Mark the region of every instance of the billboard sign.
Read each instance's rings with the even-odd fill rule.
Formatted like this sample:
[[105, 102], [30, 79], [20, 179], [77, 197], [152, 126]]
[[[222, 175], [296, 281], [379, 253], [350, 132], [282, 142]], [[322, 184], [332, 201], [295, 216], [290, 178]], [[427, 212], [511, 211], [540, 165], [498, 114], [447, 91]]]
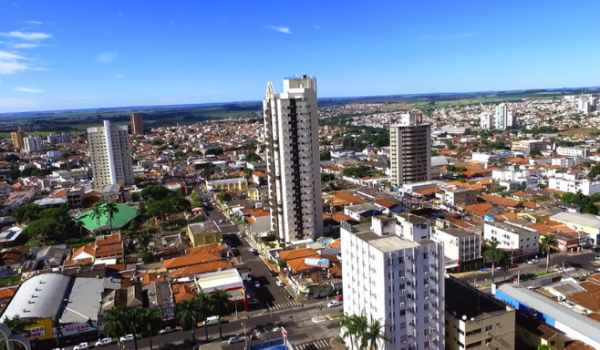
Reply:
[[59, 328], [55, 329], [55, 333], [56, 337], [67, 336], [92, 331], [98, 331], [96, 322], [91, 322], [89, 323], [79, 323], [73, 324], [63, 325]]
[[329, 259], [317, 258], [305, 258], [304, 263], [308, 266], [314, 267], [327, 268], [331, 265]]

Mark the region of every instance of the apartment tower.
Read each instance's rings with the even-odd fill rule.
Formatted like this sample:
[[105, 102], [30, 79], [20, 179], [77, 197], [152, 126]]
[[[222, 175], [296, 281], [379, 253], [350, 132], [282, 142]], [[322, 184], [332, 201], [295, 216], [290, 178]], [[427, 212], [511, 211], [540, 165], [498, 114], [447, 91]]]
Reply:
[[19, 151], [23, 150], [24, 146], [23, 140], [24, 136], [25, 136], [23, 131], [19, 129], [17, 132], [11, 132], [11, 137], [14, 151]]
[[400, 124], [390, 125], [391, 173], [391, 181], [392, 185], [397, 187], [406, 184], [431, 180], [431, 126], [422, 122], [422, 113], [411, 112], [411, 113], [401, 115]]
[[132, 112], [130, 121], [131, 127], [131, 133], [135, 135], [138, 134], [143, 134], [144, 130], [143, 129], [143, 119], [141, 113], [133, 113]]
[[284, 79], [282, 93], [276, 94], [271, 83], [267, 85], [266, 97], [263, 103], [266, 143], [268, 184], [271, 215], [271, 228], [285, 243], [313, 240], [322, 235], [323, 228], [319, 152], [317, 97], [316, 79], [304, 76]]
[[119, 184], [127, 186], [134, 184], [132, 157], [129, 143], [128, 128], [126, 125], [111, 125], [110, 120], [104, 120], [104, 125], [99, 127], [91, 127], [87, 129], [88, 133], [88, 145], [90, 152], [90, 160], [92, 168], [94, 180], [94, 187], [97, 189], [102, 189], [107, 185]]
[[372, 218], [371, 224], [363, 224], [352, 226], [343, 221], [341, 227], [341, 248], [343, 272], [344, 315], [365, 315], [368, 321], [378, 320], [385, 325], [385, 334], [391, 343], [380, 343], [378, 349], [386, 350], [407, 349], [444, 349], [444, 260], [443, 245], [430, 239], [421, 239], [413, 240], [399, 236], [397, 225], [402, 224], [397, 218], [380, 215]]
[[30, 136], [23, 138], [23, 150], [27, 153], [32, 153], [39, 152], [43, 151], [43, 144], [42, 139], [40, 136], [36, 136], [30, 135]]

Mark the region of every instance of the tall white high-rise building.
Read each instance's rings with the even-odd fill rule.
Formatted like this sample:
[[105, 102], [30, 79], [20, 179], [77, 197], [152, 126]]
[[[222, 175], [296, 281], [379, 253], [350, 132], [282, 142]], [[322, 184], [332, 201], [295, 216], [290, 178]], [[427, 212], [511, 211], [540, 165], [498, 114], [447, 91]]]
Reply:
[[67, 144], [72, 143], [72, 139], [73, 139], [71, 135], [64, 133], [60, 134], [51, 134], [47, 136], [47, 142], [51, 144]]
[[43, 147], [42, 138], [39, 136], [35, 136], [29, 135], [31, 136], [25, 137], [23, 139], [23, 147], [25, 152], [30, 153], [39, 152], [43, 151]]
[[91, 127], [87, 129], [88, 133], [88, 145], [90, 152], [90, 158], [94, 180], [94, 187], [97, 189], [103, 189], [106, 185], [121, 184], [126, 186], [134, 184], [132, 157], [129, 143], [128, 128], [126, 125], [111, 125], [110, 120], [104, 120], [104, 125], [100, 127]]
[[322, 235], [323, 227], [319, 151], [317, 97], [317, 83], [315, 78], [303, 77], [287, 78], [283, 81], [284, 92], [276, 94], [271, 83], [267, 85], [266, 97], [263, 102], [266, 143], [267, 169], [271, 217], [271, 229], [279, 235], [280, 239], [286, 243], [313, 240]]
[[496, 110], [494, 124], [494, 128], [500, 130], [504, 130], [516, 127], [517, 125], [516, 115], [514, 115], [507, 104], [502, 103], [496, 106]]
[[443, 244], [429, 239], [423, 239], [416, 241], [398, 237], [396, 225], [404, 225], [396, 217], [374, 216], [371, 223], [352, 226], [342, 222], [341, 233], [343, 276], [344, 314], [349, 315], [363, 315], [369, 319], [380, 320], [385, 326], [386, 336], [392, 343], [381, 343], [378, 349], [444, 349], [444, 285]]
[[402, 114], [400, 124], [390, 125], [390, 148], [391, 182], [393, 186], [400, 186], [404, 184], [426, 181], [431, 180], [431, 126], [422, 122], [422, 113], [411, 112], [407, 114]]
[[494, 129], [495, 118], [494, 117], [495, 115], [489, 112], [483, 112], [481, 113], [480, 118], [480, 128], [486, 130]]

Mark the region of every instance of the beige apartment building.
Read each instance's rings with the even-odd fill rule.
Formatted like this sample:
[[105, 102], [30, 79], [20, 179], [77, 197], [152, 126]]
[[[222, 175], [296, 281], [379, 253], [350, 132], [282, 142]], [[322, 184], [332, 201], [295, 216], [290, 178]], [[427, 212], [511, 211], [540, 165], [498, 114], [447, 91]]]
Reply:
[[431, 125], [422, 123], [422, 113], [411, 113], [401, 115], [401, 123], [390, 126], [390, 146], [391, 182], [393, 186], [400, 186], [411, 183], [428, 181], [431, 180]]
[[513, 141], [511, 145], [511, 150], [514, 151], [523, 151], [528, 149], [531, 150], [536, 150], [541, 151], [546, 149], [546, 145], [545, 141], [541, 140], [520, 140], [516, 141]]
[[90, 161], [93, 173], [94, 183], [94, 187], [101, 190], [107, 185], [112, 185], [117, 184], [126, 186], [133, 185], [134, 181], [131, 150], [129, 142], [128, 129], [127, 125], [111, 125], [110, 120], [105, 120], [103, 126], [97, 127], [91, 127], [87, 129], [88, 135], [88, 145], [90, 153]]
[[11, 132], [11, 137], [14, 151], [20, 151], [24, 149], [24, 145], [23, 141], [24, 137], [25, 136], [23, 131], [21, 130], [16, 131], [18, 132]]
[[143, 118], [141, 114], [142, 113], [132, 113], [131, 116], [130, 120], [131, 128], [131, 133], [135, 135], [138, 134], [143, 134], [144, 130], [143, 129]]
[[456, 279], [446, 279], [445, 286], [446, 290], [445, 309], [446, 350], [487, 350], [491, 349], [502, 350], [515, 350], [515, 328], [516, 310], [494, 299]]
[[445, 189], [444, 194], [444, 203], [448, 205], [455, 206], [463, 206], [477, 204], [477, 190], [464, 187], [453, 187]]

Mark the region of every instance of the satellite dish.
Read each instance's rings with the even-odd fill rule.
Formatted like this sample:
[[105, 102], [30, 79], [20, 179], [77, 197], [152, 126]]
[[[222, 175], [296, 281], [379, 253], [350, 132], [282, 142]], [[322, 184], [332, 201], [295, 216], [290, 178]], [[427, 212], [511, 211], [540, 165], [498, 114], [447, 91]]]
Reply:
[[467, 318], [467, 316], [465, 315], [464, 316], [463, 314], [462, 319], [464, 322]]

